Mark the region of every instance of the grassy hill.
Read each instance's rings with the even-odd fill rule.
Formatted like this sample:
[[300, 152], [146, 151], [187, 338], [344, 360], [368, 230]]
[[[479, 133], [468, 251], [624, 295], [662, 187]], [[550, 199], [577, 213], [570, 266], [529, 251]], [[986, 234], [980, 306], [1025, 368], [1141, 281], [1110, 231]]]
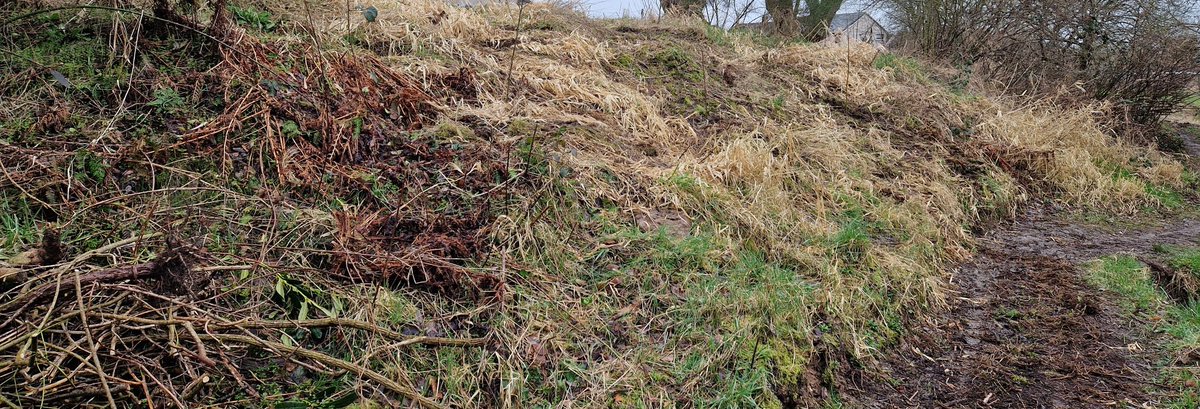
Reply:
[[761, 407], [835, 405], [842, 376], [865, 367], [949, 297], [946, 267], [971, 254], [972, 232], [1010, 217], [1027, 201], [1049, 201], [1066, 208], [1115, 213], [1178, 208], [1197, 179], [1173, 158], [1114, 138], [1099, 119], [1106, 106], [1077, 109], [965, 89], [955, 74], [867, 47], [794, 44], [748, 33], [728, 33], [694, 21], [593, 20], [544, 4], [457, 9], [437, 0], [381, 1], [372, 23], [359, 12], [293, 2], [234, 2], [224, 23], [202, 7], [173, 21], [127, 10], [24, 4], [1, 6], [5, 40], [0, 59], [0, 215], [3, 226], [0, 278], [0, 402], [20, 407], [91, 405], [374, 406], [409, 400], [427, 407]]

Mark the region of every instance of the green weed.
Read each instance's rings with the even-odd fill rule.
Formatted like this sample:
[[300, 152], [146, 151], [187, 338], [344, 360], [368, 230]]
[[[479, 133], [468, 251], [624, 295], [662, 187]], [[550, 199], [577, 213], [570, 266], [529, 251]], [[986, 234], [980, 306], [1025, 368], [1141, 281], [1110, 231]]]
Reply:
[[185, 102], [175, 89], [168, 88], [161, 88], [154, 91], [154, 99], [146, 104], [152, 107], [160, 113], [175, 113], [185, 106]]
[[861, 207], [855, 206], [841, 214], [840, 228], [833, 236], [828, 239], [828, 245], [835, 255], [851, 265], [859, 263], [865, 255], [871, 244], [871, 238], [869, 230], [878, 228], [877, 224], [867, 220], [865, 211]]
[[1157, 186], [1152, 184], [1146, 183], [1144, 187], [1145, 192], [1150, 196], [1154, 198], [1164, 207], [1168, 209], [1178, 209], [1184, 206], [1185, 200], [1181, 194], [1165, 186]]
[[239, 7], [235, 5], [230, 5], [229, 8], [238, 24], [265, 32], [273, 31], [276, 27], [276, 23], [272, 19], [270, 13], [266, 11], [260, 11], [251, 6], [243, 7]]
[[14, 253], [33, 243], [37, 242], [39, 235], [34, 222], [36, 220], [26, 200], [10, 191], [0, 191], [0, 233], [2, 233], [0, 245], [0, 254], [7, 253]]
[[90, 151], [86, 150], [77, 151], [71, 163], [71, 168], [75, 175], [81, 179], [95, 183], [103, 181], [107, 174], [108, 166], [103, 159]]

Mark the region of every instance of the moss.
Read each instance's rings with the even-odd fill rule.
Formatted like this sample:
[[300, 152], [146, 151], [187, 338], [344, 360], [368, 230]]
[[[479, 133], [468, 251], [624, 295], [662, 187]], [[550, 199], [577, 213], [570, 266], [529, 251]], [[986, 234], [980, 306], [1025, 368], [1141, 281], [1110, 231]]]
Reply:
[[680, 48], [672, 46], [658, 52], [652, 56], [650, 62], [659, 72], [694, 83], [704, 82], [705, 74], [689, 53]]
[[614, 58], [611, 63], [615, 66], [628, 70], [634, 70], [637, 66], [633, 55], [626, 53], [621, 53]]
[[443, 122], [437, 126], [433, 133], [433, 137], [440, 142], [446, 143], [453, 142], [461, 142], [475, 138], [474, 130], [462, 124], [447, 122]]

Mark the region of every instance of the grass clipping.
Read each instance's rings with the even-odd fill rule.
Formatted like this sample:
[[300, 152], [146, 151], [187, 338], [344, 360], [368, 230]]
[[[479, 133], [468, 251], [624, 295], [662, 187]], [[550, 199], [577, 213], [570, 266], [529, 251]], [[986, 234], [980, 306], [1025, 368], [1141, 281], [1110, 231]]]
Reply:
[[230, 25], [212, 25], [203, 37], [168, 28], [177, 26], [105, 9], [41, 14], [18, 22], [21, 46], [4, 56], [4, 79], [57, 74], [67, 80], [4, 84], [3, 94], [24, 102], [2, 106], [0, 203], [6, 215], [0, 302], [0, 404], [27, 405], [395, 405], [407, 401], [430, 407], [540, 406], [812, 406], [832, 398], [843, 373], [870, 365], [871, 353], [894, 345], [906, 325], [945, 301], [944, 267], [969, 255], [972, 227], [1008, 217], [1031, 197], [1114, 212], [1179, 205], [1179, 192], [1193, 177], [1171, 158], [1114, 140], [1095, 120], [1095, 112], [971, 95], [937, 81], [919, 65], [866, 47], [766, 46], [753, 34], [731, 34], [690, 21], [594, 21], [547, 5], [452, 7], [443, 1], [378, 1], [374, 22], [341, 10], [312, 10], [295, 3], [231, 5]]

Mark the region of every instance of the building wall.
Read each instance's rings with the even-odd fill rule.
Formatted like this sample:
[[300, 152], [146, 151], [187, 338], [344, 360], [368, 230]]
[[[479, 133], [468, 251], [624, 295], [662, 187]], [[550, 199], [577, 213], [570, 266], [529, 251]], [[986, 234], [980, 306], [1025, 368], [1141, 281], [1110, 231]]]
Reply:
[[884, 45], [888, 40], [886, 32], [870, 18], [864, 16], [843, 31], [839, 37], [843, 37], [847, 36], [853, 41], [867, 42], [875, 44]]

